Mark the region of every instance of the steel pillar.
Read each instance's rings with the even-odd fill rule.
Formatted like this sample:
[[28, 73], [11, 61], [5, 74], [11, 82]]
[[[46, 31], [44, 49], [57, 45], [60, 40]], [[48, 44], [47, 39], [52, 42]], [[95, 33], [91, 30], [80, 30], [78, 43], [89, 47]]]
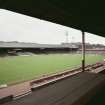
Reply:
[[82, 31], [82, 72], [86, 71], [85, 70], [85, 33], [86, 32]]

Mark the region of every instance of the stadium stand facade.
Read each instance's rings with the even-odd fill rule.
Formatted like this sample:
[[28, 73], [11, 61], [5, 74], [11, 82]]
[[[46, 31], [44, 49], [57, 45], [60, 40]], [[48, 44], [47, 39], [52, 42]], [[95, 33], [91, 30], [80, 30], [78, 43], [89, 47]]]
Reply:
[[45, 53], [47, 54], [48, 53], [68, 53], [75, 52], [79, 49], [78, 48], [76, 45], [70, 44], [43, 44], [31, 43], [17, 42], [0, 42], [0, 55], [13, 55], [24, 54], [29, 55], [33, 53], [38, 53], [36, 54]]

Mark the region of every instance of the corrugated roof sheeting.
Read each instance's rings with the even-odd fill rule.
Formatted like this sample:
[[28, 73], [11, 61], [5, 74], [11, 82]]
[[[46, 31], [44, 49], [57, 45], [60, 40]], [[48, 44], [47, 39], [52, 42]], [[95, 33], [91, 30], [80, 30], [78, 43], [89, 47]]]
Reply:
[[16, 42], [0, 42], [0, 48], [79, 48], [75, 45], [69, 44], [42, 44], [30, 43]]

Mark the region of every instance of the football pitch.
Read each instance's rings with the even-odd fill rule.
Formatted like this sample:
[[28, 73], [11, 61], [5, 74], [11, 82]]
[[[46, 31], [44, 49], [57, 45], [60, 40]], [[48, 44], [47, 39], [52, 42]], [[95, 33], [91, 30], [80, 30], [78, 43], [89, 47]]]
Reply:
[[[62, 71], [68, 69], [69, 69], [80, 66], [81, 64], [81, 59], [82, 59], [80, 54], [50, 54], [46, 55], [42, 54], [40, 55], [24, 56], [5, 57], [0, 57], [0, 84], [9, 84], [22, 81], [28, 80], [40, 77], [41, 76], [50, 74]], [[105, 56], [103, 55], [86, 55], [86, 63], [89, 64], [101, 61], [103, 61], [104, 58], [105, 60]]]

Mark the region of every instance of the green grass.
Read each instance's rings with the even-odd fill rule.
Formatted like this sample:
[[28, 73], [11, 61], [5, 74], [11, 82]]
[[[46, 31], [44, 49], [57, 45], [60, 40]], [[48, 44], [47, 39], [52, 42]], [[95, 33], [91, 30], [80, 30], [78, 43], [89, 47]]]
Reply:
[[[77, 54], [50, 54], [48, 55], [42, 55], [28, 56], [24, 56], [8, 57], [0, 58], [0, 84], [4, 84], [5, 83], [9, 84], [17, 82], [31, 79], [47, 74], [49, 74], [61, 71], [65, 69], [77, 67], [77, 66], [81, 65], [81, 55]], [[100, 61], [102, 61], [105, 57], [105, 56], [99, 55], [87, 55], [86, 58], [86, 63], [94, 63]]]

